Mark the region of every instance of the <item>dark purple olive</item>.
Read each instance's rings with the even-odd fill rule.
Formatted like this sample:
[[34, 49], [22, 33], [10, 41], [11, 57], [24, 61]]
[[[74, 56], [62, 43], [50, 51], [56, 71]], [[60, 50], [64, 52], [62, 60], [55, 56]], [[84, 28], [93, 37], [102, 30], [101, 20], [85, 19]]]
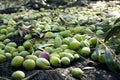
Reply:
[[47, 52], [40, 52], [42, 53], [38, 56], [44, 58], [48, 60], [50, 59], [50, 54]]

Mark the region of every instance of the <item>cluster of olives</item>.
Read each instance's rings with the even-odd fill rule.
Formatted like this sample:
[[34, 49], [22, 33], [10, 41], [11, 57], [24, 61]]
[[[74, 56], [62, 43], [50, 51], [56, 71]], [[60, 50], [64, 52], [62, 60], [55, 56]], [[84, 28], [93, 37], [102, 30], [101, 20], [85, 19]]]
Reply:
[[[37, 68], [38, 69], [45, 69], [43, 70], [49, 69], [53, 67], [58, 67], [69, 66], [73, 60], [74, 61], [81, 58], [79, 57], [82, 56], [86, 57], [91, 56], [92, 59], [97, 61], [97, 60], [102, 63], [105, 63], [104, 53], [103, 53], [99, 55], [94, 51], [95, 52], [92, 52], [91, 47], [95, 47], [95, 46], [98, 41], [96, 37], [92, 37], [85, 33], [87, 31], [95, 31], [96, 27], [96, 26], [93, 25], [89, 27], [86, 27], [77, 25], [73, 27], [67, 27], [60, 26], [56, 24], [52, 25], [41, 25], [45, 22], [50, 24], [51, 23], [51, 19], [48, 17], [46, 17], [41, 20], [43, 22], [36, 21], [36, 25], [35, 25], [33, 33], [32, 32], [32, 31], [23, 35], [24, 42], [20, 45], [17, 43], [11, 40], [10, 38], [15, 35], [20, 35], [20, 29], [17, 29], [15, 24], [12, 23], [14, 22], [8, 23], [7, 27], [6, 25], [1, 26], [0, 29], [0, 63], [7, 61], [7, 57], [12, 57], [11, 66], [16, 69], [23, 68], [27, 70], [33, 70]], [[13, 73], [12, 77], [17, 79], [15, 75], [20, 73], [23, 78], [25, 77], [25, 74], [23, 72], [17, 71], [14, 73]], [[100, 29], [96, 31], [96, 34], [101, 34], [105, 33]], [[82, 74], [84, 73], [81, 70], [77, 69], [75, 69], [75, 71], [80, 71], [77, 73]], [[37, 38], [36, 40], [34, 36], [38, 35], [37, 33], [39, 33], [39, 34], [38, 40]], [[74, 77], [74, 70], [72, 71], [71, 71]], [[47, 32], [42, 33], [40, 32], [45, 31]], [[43, 39], [41, 39], [41, 33]]]
[[[13, 42], [8, 38], [14, 35], [19, 35], [18, 34], [16, 30], [16, 34], [14, 33], [13, 35], [5, 36], [5, 34], [11, 34], [9, 33], [11, 32], [4, 28], [0, 31], [2, 35], [0, 37], [0, 57], [0, 62], [5, 62], [7, 57], [11, 57], [12, 58], [11, 65], [12, 67], [17, 68], [23, 67], [24, 69], [28, 70], [32, 70], [36, 68], [36, 67], [40, 69], [49, 69], [52, 67], [57, 67], [68, 66], [70, 65], [72, 61], [79, 59], [81, 55], [82, 56], [87, 57], [91, 55], [91, 58], [94, 60], [98, 60], [102, 63], [106, 62], [104, 60], [104, 54], [103, 54], [99, 56], [94, 52], [93, 54], [90, 47], [93, 46], [95, 46], [97, 42], [97, 38], [95, 37], [88, 36], [85, 32], [86, 29], [80, 26], [79, 27], [71, 28], [67, 29], [63, 27], [53, 26], [52, 25], [52, 29], [55, 30], [55, 29], [60, 31], [55, 33], [49, 31], [49, 32], [44, 33], [44, 34], [43, 38], [47, 40], [38, 40], [32, 41], [32, 37], [33, 35], [34, 34], [30, 33], [27, 34], [23, 37], [25, 41], [22, 45], [18, 46], [17, 43]], [[52, 44], [52, 46], [48, 46], [42, 47], [41, 46], [47, 45], [48, 44]], [[40, 47], [43, 49], [41, 50], [39, 49]], [[15, 31], [14, 29], [13, 27], [13, 31]], [[89, 30], [91, 30], [90, 27]], [[91, 54], [92, 52], [92, 56]]]

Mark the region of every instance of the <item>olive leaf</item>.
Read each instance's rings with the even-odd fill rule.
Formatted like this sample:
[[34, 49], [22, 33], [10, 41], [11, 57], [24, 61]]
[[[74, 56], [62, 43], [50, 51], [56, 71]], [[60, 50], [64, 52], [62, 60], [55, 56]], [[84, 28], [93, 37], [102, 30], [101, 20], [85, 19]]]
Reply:
[[120, 22], [120, 17], [116, 19], [114, 23], [114, 25], [119, 22]]
[[18, 30], [21, 37], [23, 36], [23, 33], [20, 29]]
[[115, 50], [117, 50], [114, 52], [119, 53], [120, 53], [120, 45], [118, 45]]
[[40, 72], [41, 71], [36, 71], [36, 72], [30, 75], [23, 79], [21, 80], [29, 80]]
[[53, 46], [55, 44], [45, 44], [40, 46], [42, 48], [44, 48], [49, 46]]
[[100, 42], [105, 48], [105, 61], [108, 67], [111, 71], [116, 72], [116, 71], [118, 67], [116, 65], [115, 61], [117, 60], [115, 52], [107, 45], [101, 41]]
[[76, 18], [70, 15], [71, 16], [66, 15], [68, 16], [59, 16], [59, 18], [62, 23], [62, 24], [67, 25], [77, 25], [78, 23], [79, 22], [75, 19]]
[[98, 57], [100, 55], [99, 46], [97, 42], [95, 49], [95, 50], [97, 54]]
[[46, 51], [45, 50], [44, 48], [49, 46], [53, 46], [55, 44], [46, 44], [38, 46], [38, 49], [42, 51]]
[[117, 55], [116, 57], [115, 64], [117, 68], [117, 70], [120, 70], [120, 55]]
[[[105, 60], [108, 67], [111, 71], [116, 72], [117, 69], [118, 67], [116, 66], [116, 63], [114, 62], [114, 59], [117, 60], [115, 53], [108, 45], [105, 44], [103, 41], [101, 41], [101, 38], [99, 38], [97, 35], [94, 34], [93, 32], [92, 34], [89, 35], [96, 36], [98, 41], [95, 48], [95, 50], [98, 56], [100, 55], [100, 50], [99, 49], [101, 49], [99, 48], [99, 44], [98, 43], [102, 44], [105, 47]], [[113, 59], [113, 58], [115, 58]]]
[[111, 71], [116, 72], [117, 68], [114, 61], [112, 60], [114, 60], [112, 56], [113, 56], [112, 53], [112, 51], [106, 47], [105, 50], [105, 60], [108, 67]]
[[30, 33], [33, 33], [34, 26], [32, 25], [27, 26], [22, 22], [18, 23], [16, 26], [18, 29], [20, 36], [23, 36]]
[[108, 40], [109, 40], [109, 38], [115, 35], [120, 33], [120, 18], [118, 18], [114, 23], [114, 27], [112, 28], [108, 31], [106, 36], [105, 37], [104, 43], [105, 42]]
[[104, 39], [104, 37], [100, 35], [95, 34], [92, 30], [88, 29], [87, 30], [86, 28], [85, 33], [93, 37], [95, 37], [99, 40], [100, 40]]
[[111, 37], [119, 33], [120, 29], [120, 25], [118, 25], [109, 30], [105, 38], [104, 42], [105, 42]]

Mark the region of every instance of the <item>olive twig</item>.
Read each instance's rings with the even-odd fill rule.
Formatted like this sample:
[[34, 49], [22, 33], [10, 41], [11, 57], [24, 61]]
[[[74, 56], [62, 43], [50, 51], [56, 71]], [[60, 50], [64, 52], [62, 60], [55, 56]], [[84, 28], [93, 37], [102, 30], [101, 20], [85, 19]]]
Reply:
[[36, 72], [30, 75], [23, 79], [21, 80], [28, 80], [40, 72], [41, 71], [36, 71]]

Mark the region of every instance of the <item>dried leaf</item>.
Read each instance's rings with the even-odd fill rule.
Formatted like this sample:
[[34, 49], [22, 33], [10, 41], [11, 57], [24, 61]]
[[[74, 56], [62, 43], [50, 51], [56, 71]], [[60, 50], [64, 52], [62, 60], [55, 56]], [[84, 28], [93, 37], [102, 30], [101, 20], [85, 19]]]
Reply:
[[34, 76], [40, 72], [41, 71], [36, 71], [36, 72], [30, 75], [23, 79], [21, 80], [29, 80]]
[[46, 51], [42, 48], [46, 47], [55, 45], [53, 44], [43, 44], [45, 45], [40, 45], [38, 48], [39, 50], [44, 51]]
[[55, 44], [46, 44], [39, 46], [42, 48], [50, 46], [53, 46]]
[[21, 37], [23, 36], [23, 32], [20, 30], [19, 29], [19, 33]]
[[84, 67], [83, 70], [86, 70], [95, 69], [95, 67]]

